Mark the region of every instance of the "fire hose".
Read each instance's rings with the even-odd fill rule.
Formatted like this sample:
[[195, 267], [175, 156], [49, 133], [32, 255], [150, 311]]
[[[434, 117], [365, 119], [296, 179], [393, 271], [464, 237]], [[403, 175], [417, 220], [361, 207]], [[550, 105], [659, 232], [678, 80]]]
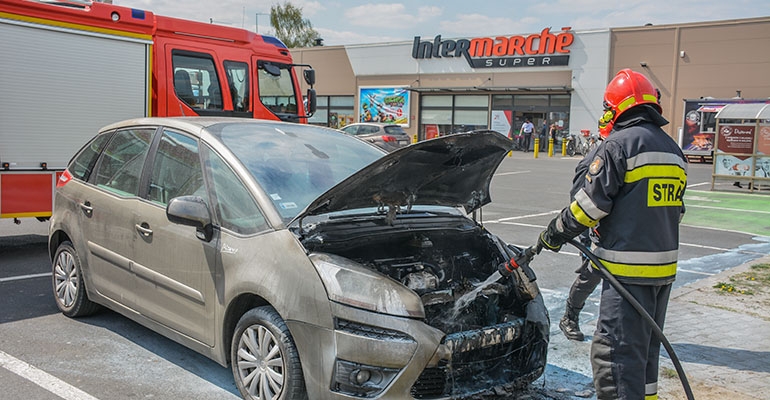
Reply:
[[[573, 239], [568, 242], [579, 250], [596, 266], [602, 274], [603, 278], [609, 282], [612, 286], [639, 314], [649, 325], [652, 329], [654, 334], [661, 342], [666, 350], [675, 368], [688, 400], [695, 400], [684, 370], [673, 348], [655, 321], [634, 297], [620, 283], [606, 268], [604, 264], [584, 245]], [[527, 270], [529, 262], [541, 249], [536, 245], [528, 248], [516, 254], [507, 262], [500, 265], [499, 272], [503, 275], [510, 275], [515, 271], [520, 268]]]

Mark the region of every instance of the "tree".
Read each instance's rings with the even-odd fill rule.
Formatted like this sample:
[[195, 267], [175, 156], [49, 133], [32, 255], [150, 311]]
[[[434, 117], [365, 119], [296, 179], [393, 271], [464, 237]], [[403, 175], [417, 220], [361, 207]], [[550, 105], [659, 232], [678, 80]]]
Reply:
[[276, 37], [282, 41], [288, 48], [308, 47], [313, 46], [319, 36], [318, 32], [313, 29], [310, 20], [302, 18], [302, 9], [295, 6], [286, 1], [282, 6], [278, 4], [271, 6], [270, 17], [270, 22], [276, 33]]

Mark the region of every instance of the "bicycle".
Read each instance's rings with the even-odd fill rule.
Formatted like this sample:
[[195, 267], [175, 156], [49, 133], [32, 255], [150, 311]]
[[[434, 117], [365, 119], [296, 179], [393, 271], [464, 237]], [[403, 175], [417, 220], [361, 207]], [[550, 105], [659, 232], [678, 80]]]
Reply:
[[567, 144], [566, 151], [569, 156], [573, 156], [578, 153], [584, 156], [599, 145], [599, 137], [597, 133], [590, 132], [589, 130], [581, 130], [581, 135], [570, 133], [569, 141]]

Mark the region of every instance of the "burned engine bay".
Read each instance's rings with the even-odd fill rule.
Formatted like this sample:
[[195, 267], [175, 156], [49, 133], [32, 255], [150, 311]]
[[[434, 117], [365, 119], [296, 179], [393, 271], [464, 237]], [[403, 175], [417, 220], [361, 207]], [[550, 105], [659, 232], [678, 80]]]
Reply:
[[500, 385], [519, 388], [532, 382], [544, 372], [548, 340], [548, 316], [541, 296], [526, 290], [519, 275], [498, 278], [498, 266], [508, 260], [512, 253], [523, 249], [501, 246], [502, 242], [471, 219], [454, 215], [438, 216], [397, 218], [392, 223], [374, 218], [324, 222], [314, 226], [301, 241], [308, 251], [330, 253], [347, 258], [400, 282], [420, 296], [425, 312], [425, 323], [446, 333], [443, 344], [452, 350], [451, 358], [441, 365], [426, 368], [412, 387], [412, 397], [422, 399], [445, 397], [462, 398], [470, 393], [478, 393]]
[[476, 329], [506, 321], [511, 318], [524, 317], [526, 297], [517, 292], [514, 278], [498, 280], [481, 289], [475, 299], [470, 299], [465, 306], [456, 308], [454, 303], [464, 295], [472, 291], [489, 277], [506, 259], [492, 235], [468, 219], [443, 217], [408, 221], [391, 225], [380, 225], [375, 221], [358, 221], [354, 223], [326, 223], [317, 227], [302, 243], [309, 251], [331, 253], [347, 258], [390, 277], [417, 293], [421, 297], [425, 311], [427, 323], [447, 333]]

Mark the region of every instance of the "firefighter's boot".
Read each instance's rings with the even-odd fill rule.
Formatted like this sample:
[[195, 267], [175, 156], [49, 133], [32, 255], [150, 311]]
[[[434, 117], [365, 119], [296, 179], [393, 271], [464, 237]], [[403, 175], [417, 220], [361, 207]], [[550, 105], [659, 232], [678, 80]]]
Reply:
[[576, 308], [572, 306], [567, 302], [565, 313], [559, 322], [559, 326], [563, 333], [569, 340], [580, 341], [584, 341], [584, 334], [580, 331], [579, 322], [579, 314], [581, 310], [580, 308]]

